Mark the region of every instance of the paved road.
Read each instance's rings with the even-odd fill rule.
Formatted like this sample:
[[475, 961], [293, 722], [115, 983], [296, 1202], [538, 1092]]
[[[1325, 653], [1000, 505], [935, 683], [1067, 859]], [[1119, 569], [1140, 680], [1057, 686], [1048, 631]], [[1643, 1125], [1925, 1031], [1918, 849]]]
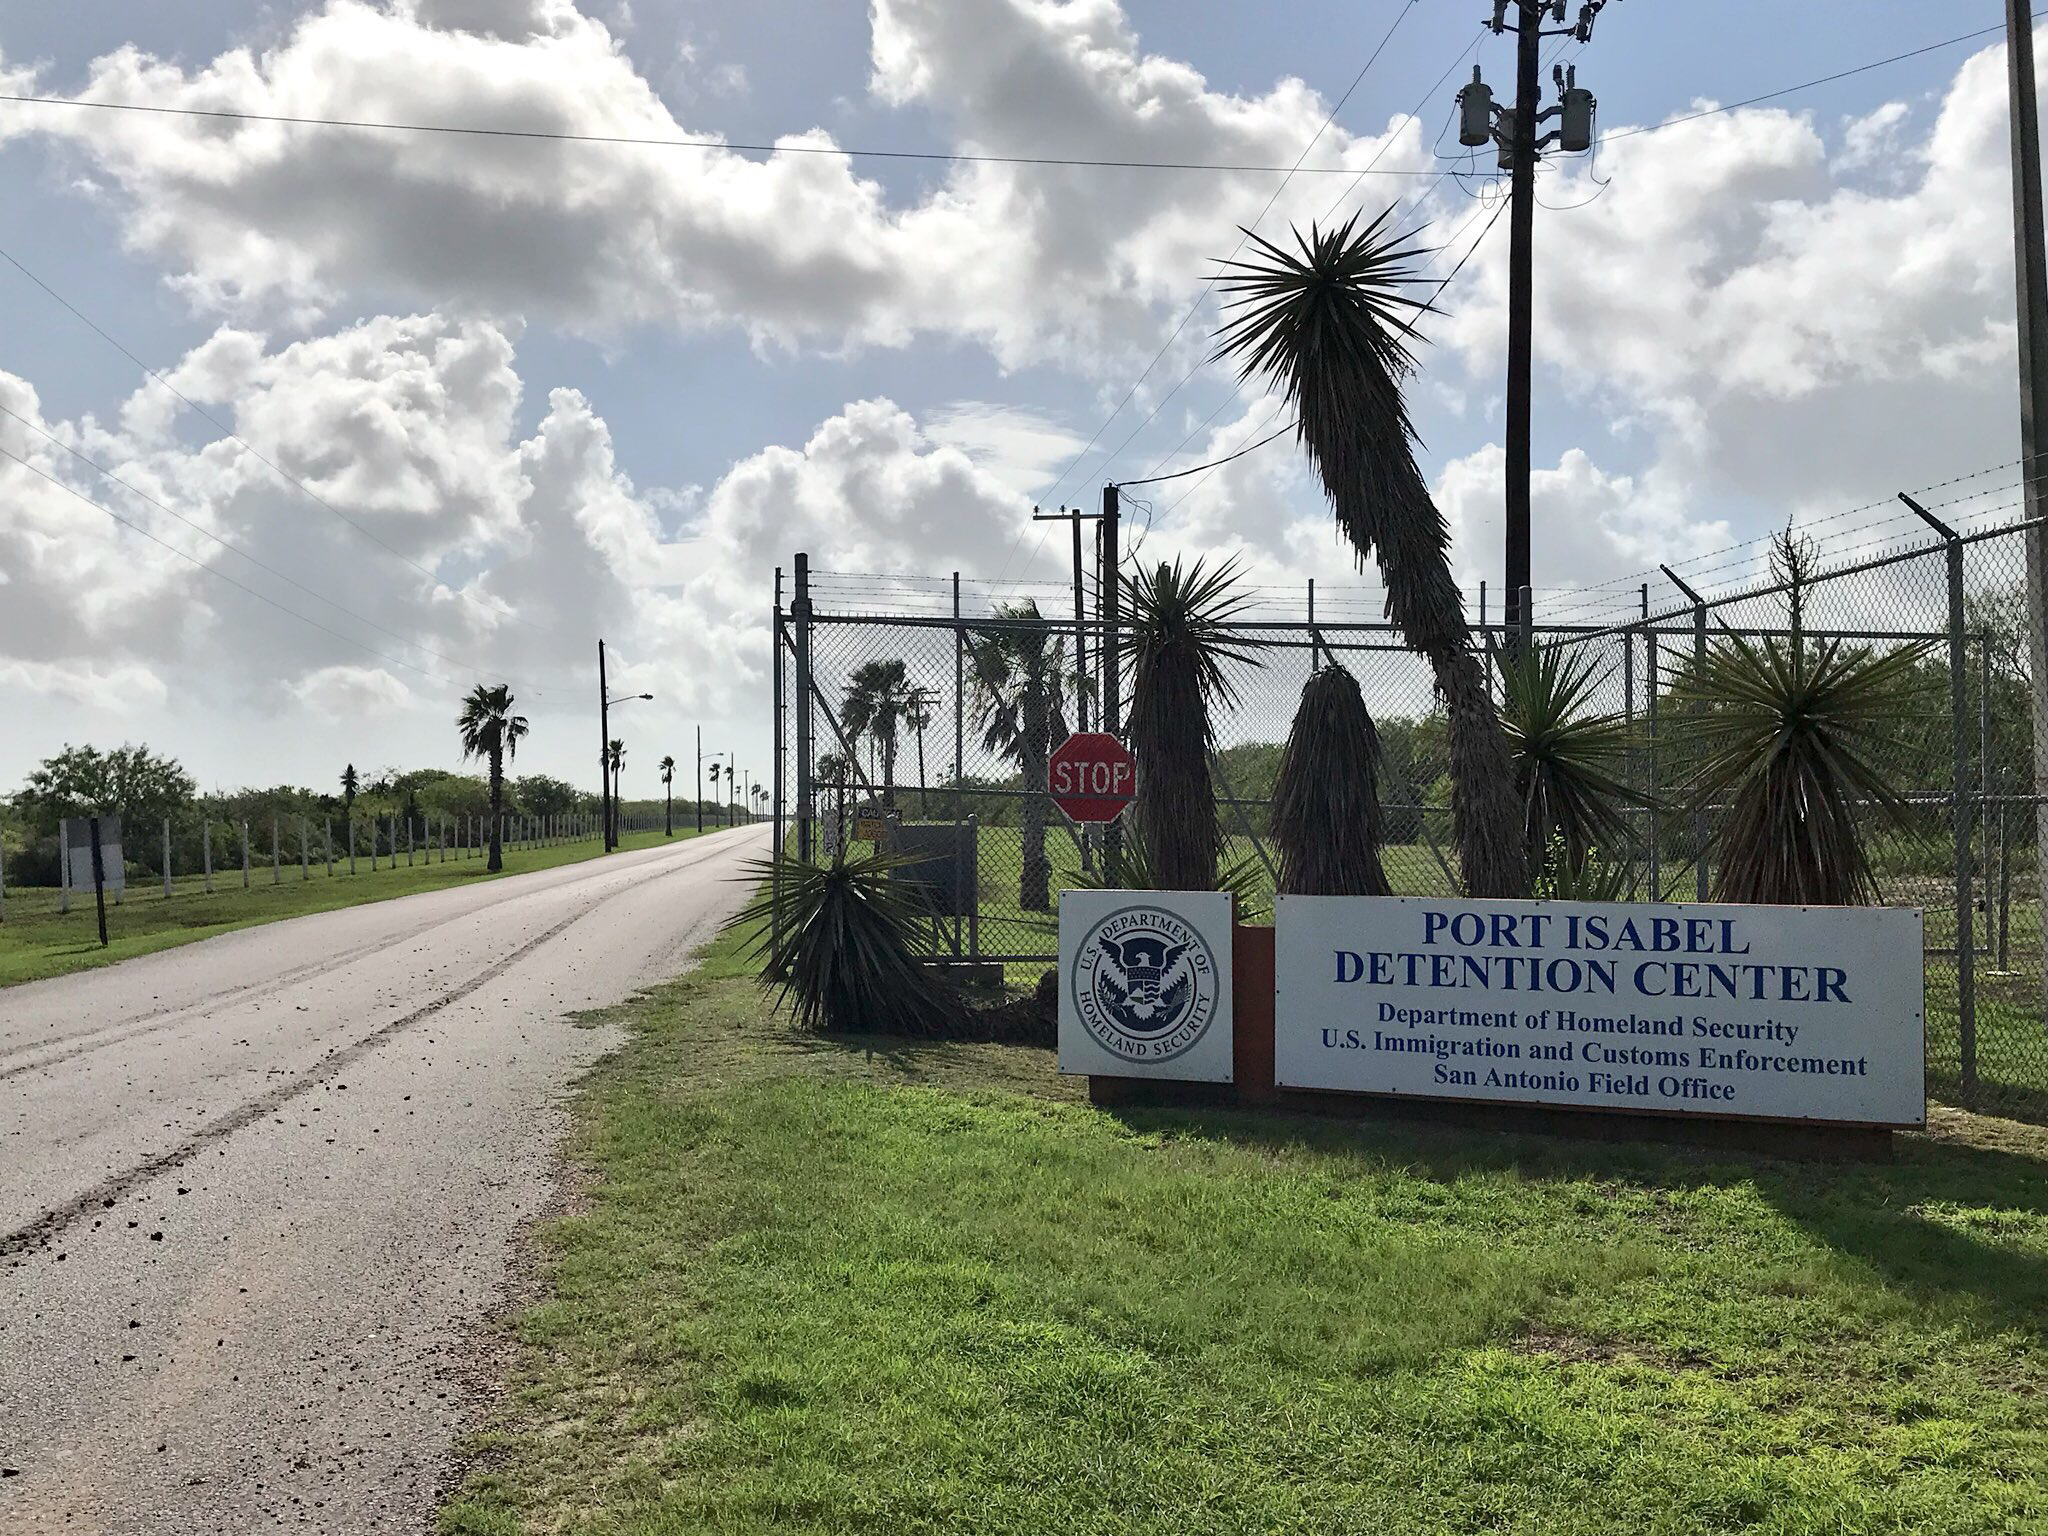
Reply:
[[612, 1031], [576, 1026], [570, 1012], [611, 1003], [675, 971], [744, 895], [732, 876], [767, 844], [757, 827], [458, 890], [435, 892], [258, 928], [82, 975], [0, 991], [0, 1473], [0, 1531], [120, 1533], [381, 1532], [423, 1530], [473, 1394], [473, 1329], [500, 1303], [515, 1230], [548, 1202], [565, 1085], [611, 1043]]

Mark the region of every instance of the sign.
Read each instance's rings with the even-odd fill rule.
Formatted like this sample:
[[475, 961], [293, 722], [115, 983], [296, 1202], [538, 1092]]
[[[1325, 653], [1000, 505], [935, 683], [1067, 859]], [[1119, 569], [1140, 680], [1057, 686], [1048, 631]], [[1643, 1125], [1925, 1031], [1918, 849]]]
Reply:
[[1898, 1126], [1920, 1126], [1925, 1118], [1922, 914], [1918, 910], [1282, 896], [1276, 902], [1276, 1080], [1280, 1086], [1369, 1093]]
[[1234, 1077], [1231, 960], [1233, 906], [1228, 894], [1068, 890], [1059, 898], [1060, 966], [1059, 1067], [1062, 1073], [1226, 1083]]
[[1136, 795], [1135, 758], [1114, 736], [1100, 732], [1073, 733], [1052, 752], [1048, 762], [1048, 781], [1054, 803], [1077, 824], [1112, 823]]
[[887, 838], [888, 822], [883, 817], [862, 815], [855, 818], [853, 835], [856, 840], [879, 844]]
[[[94, 889], [91, 818], [74, 816], [64, 821], [64, 855], [70, 887], [75, 891], [90, 892]], [[125, 874], [121, 838], [121, 821], [118, 815], [104, 814], [99, 819], [104, 887], [108, 892], [121, 893], [125, 888]]]
[[889, 871], [891, 881], [903, 885], [926, 911], [937, 916], [969, 916], [976, 910], [977, 827], [971, 823], [902, 824], [895, 829], [894, 852], [906, 861]]

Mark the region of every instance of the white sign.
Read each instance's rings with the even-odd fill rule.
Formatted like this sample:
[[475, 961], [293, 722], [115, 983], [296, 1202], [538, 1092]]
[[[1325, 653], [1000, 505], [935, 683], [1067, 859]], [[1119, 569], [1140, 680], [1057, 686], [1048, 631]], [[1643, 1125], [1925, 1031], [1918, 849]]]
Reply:
[[1925, 1117], [1922, 915], [1919, 910], [1280, 896], [1276, 913], [1276, 1080], [1283, 1087], [1886, 1125], [1922, 1125]]
[[1060, 970], [1059, 1068], [1063, 1073], [1226, 1083], [1233, 1079], [1233, 1028], [1231, 955], [1233, 908], [1227, 893], [1068, 890], [1059, 898]]

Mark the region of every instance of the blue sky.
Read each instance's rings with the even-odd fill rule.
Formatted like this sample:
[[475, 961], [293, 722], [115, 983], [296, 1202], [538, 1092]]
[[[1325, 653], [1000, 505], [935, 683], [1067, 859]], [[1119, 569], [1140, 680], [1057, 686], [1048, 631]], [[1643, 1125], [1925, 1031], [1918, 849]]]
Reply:
[[[763, 615], [773, 566], [808, 545], [822, 565], [1029, 577], [1056, 573], [1014, 551], [1020, 521], [1128, 388], [1280, 178], [1181, 172], [1000, 172], [885, 161], [791, 163], [671, 150], [397, 143], [305, 128], [272, 142], [199, 124], [0, 105], [0, 193], [15, 212], [0, 245], [328, 502], [324, 509], [141, 383], [133, 365], [3, 263], [0, 396], [0, 441], [49, 477], [0, 461], [0, 636], [0, 785], [65, 739], [145, 738], [217, 781], [325, 778], [327, 756], [443, 761], [454, 673], [502, 671], [535, 702], [534, 767], [586, 777], [578, 703], [600, 627], [659, 698], [640, 729], [677, 752], [699, 721], [766, 770]], [[1540, 251], [1537, 582], [1556, 589], [1605, 581], [2016, 456], [2002, 62], [1993, 36], [1717, 118], [1619, 142], [1599, 162], [1603, 196], [1580, 161], [1546, 180]], [[0, 4], [0, 75], [13, 91], [264, 110], [771, 138], [814, 131], [843, 146], [1289, 162], [1397, 18], [1400, 22], [1317, 153], [1430, 167], [1458, 79], [1428, 89], [1475, 37], [1476, 0], [1287, 5], [1025, 0], [764, 0], [742, 7], [557, 0], [337, 0], [310, 6], [123, 1], [88, 7]], [[1578, 63], [1609, 131], [1775, 90], [2003, 20], [1992, 0], [1933, 8], [1891, 0], [1690, 6], [1614, 0]], [[1466, 261], [1412, 392], [1425, 455], [1469, 582], [1497, 577], [1502, 224]], [[1157, 528], [1161, 550], [1238, 552], [1268, 585], [1353, 582], [1289, 446], [1280, 443], [1199, 485]], [[1186, 463], [1254, 441], [1274, 407], [1202, 369], [1113, 463], [1091, 454], [1058, 490], [1064, 500], [1150, 469], [1187, 438]], [[103, 501], [354, 641], [300, 623], [115, 530], [51, 479]], [[62, 441], [303, 584], [282, 584], [99, 479]], [[1102, 439], [1117, 445], [1201, 355], [1207, 309]], [[1488, 210], [1449, 181], [1422, 207], [1436, 232], [1473, 239]], [[1301, 176], [1263, 230], [1320, 212], [1349, 182]], [[1487, 38], [1475, 56], [1504, 94], [1513, 43]], [[1354, 208], [1428, 183], [1368, 177]], [[381, 722], [374, 749], [350, 746], [365, 713]], [[350, 513], [406, 558], [340, 525]]]

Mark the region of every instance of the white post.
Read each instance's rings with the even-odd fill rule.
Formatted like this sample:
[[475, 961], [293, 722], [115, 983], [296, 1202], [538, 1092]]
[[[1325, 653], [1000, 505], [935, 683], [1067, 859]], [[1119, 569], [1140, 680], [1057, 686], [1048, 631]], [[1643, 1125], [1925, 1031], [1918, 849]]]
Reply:
[[162, 833], [163, 855], [163, 885], [164, 895], [167, 900], [172, 897], [172, 851], [170, 818], [166, 817], [163, 821]]
[[250, 871], [251, 867], [249, 822], [245, 818], [241, 824], [241, 848], [242, 882], [244, 890], [251, 888]]
[[205, 892], [210, 895], [214, 892], [213, 870], [211, 855], [211, 824], [209, 816], [203, 823], [203, 852], [204, 886]]
[[60, 913], [68, 914], [70, 910], [71, 885], [68, 846], [68, 818], [60, 818]]
[[355, 825], [351, 815], [347, 821], [347, 829], [346, 838], [349, 873], [354, 876], [357, 872], [355, 838]]
[[406, 820], [407, 842], [407, 867], [412, 868], [414, 861], [415, 827], [413, 818], [408, 814]]
[[306, 819], [302, 814], [299, 819], [299, 826], [301, 851], [302, 883], [310, 879], [309, 856], [309, 827]]
[[280, 827], [279, 817], [273, 816], [272, 841], [273, 885], [281, 884], [281, 863], [279, 847]]
[[5, 887], [4, 864], [4, 841], [0, 841], [0, 923], [4, 923], [5, 917]]
[[334, 874], [334, 859], [332, 835], [331, 817], [323, 816], [323, 836], [325, 861], [327, 877], [331, 879]]

